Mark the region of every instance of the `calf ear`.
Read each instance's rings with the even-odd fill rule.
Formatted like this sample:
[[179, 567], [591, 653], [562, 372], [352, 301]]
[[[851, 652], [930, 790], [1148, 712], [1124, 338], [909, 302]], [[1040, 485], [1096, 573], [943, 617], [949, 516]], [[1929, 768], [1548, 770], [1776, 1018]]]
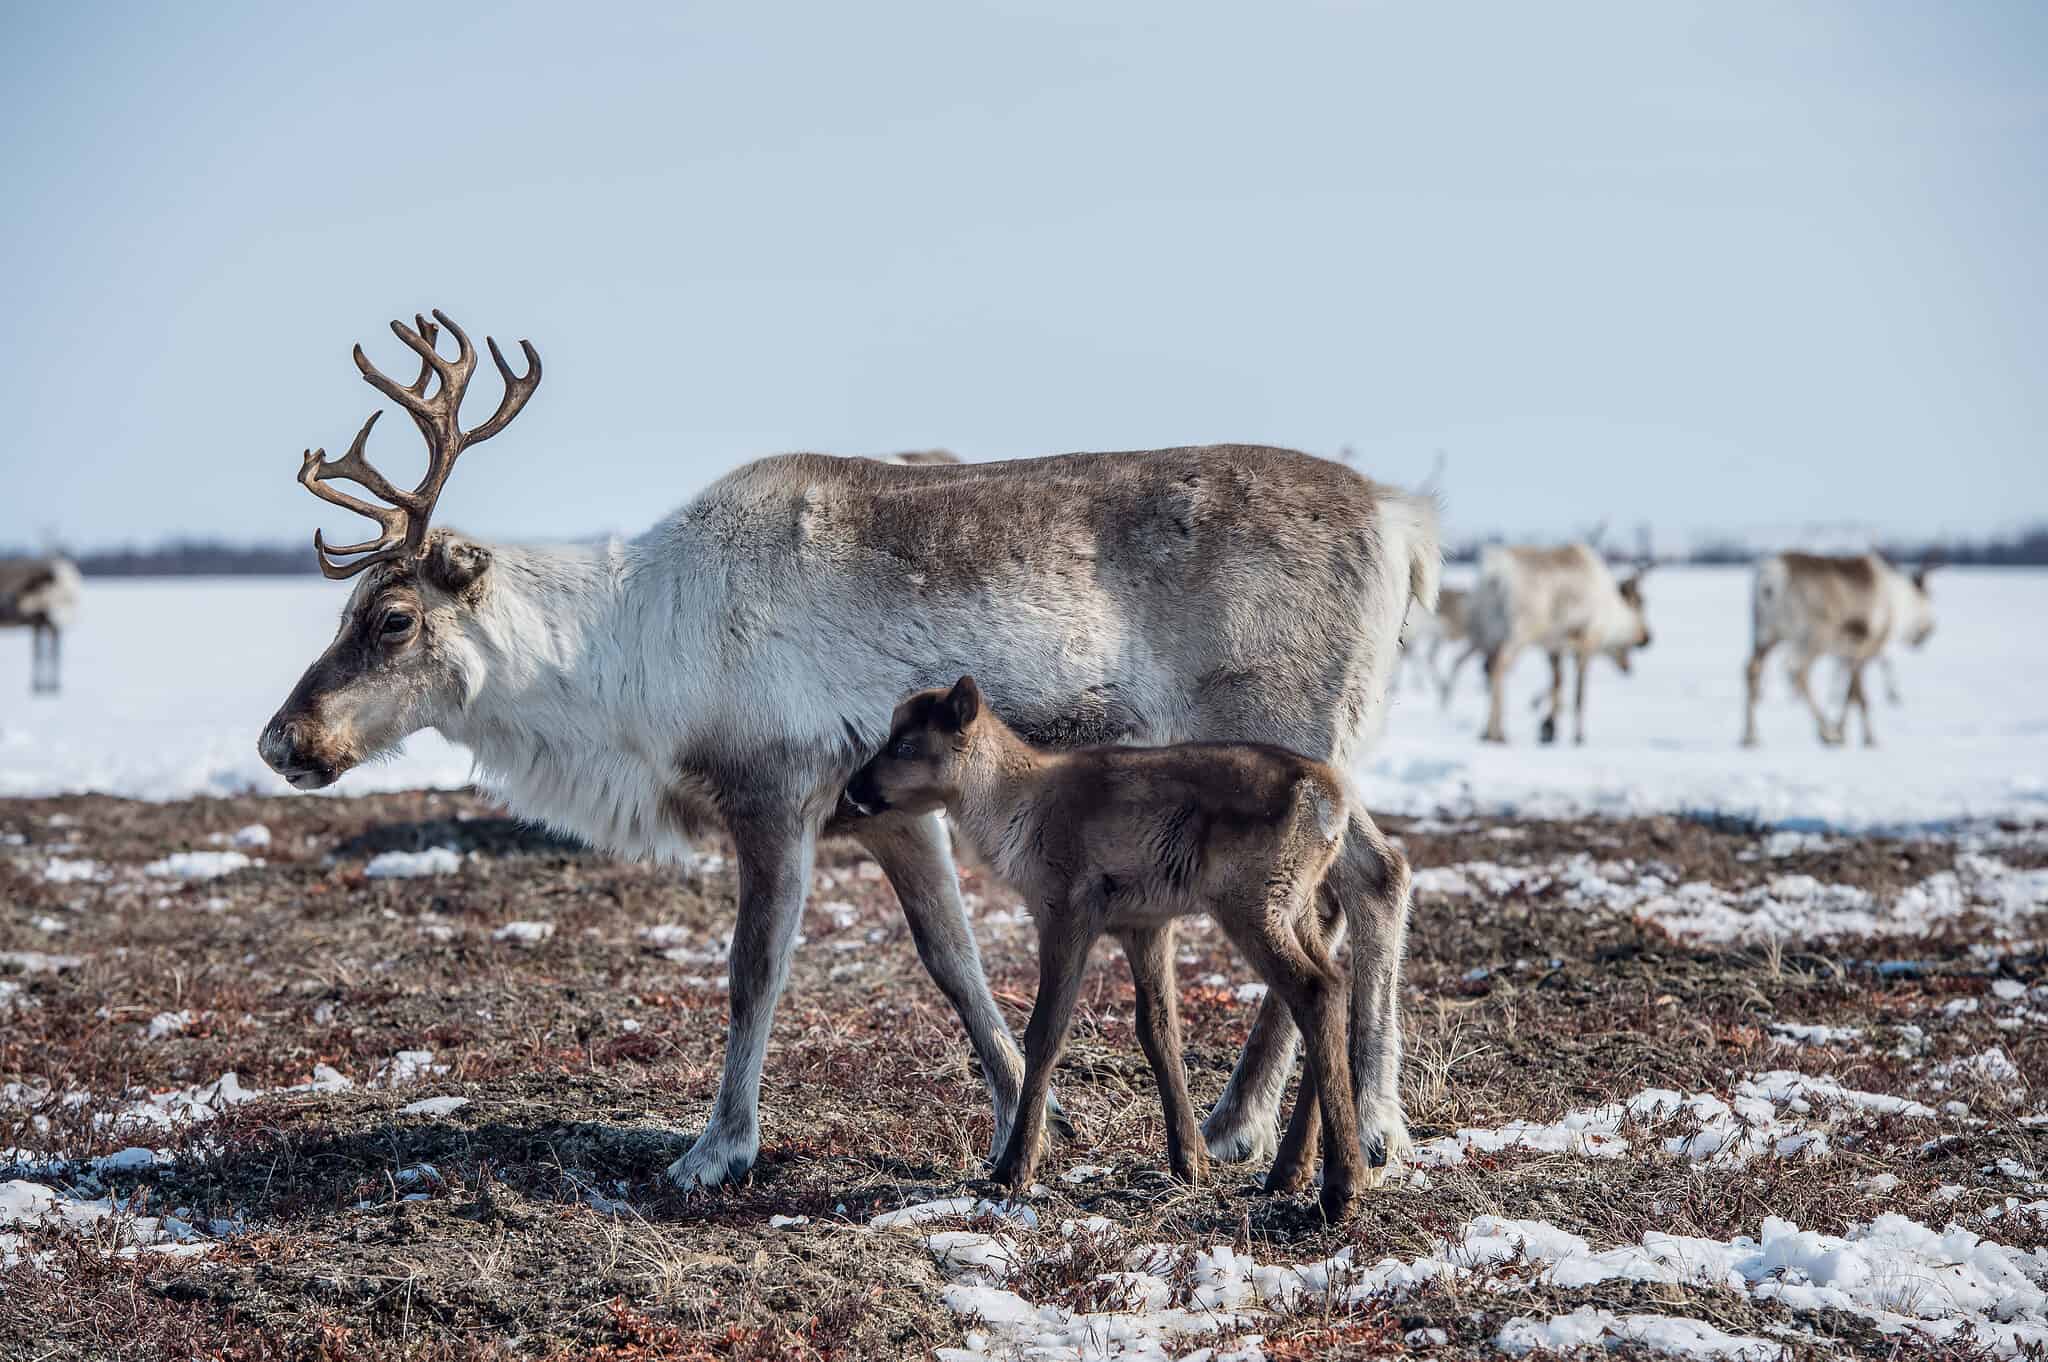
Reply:
[[430, 583], [451, 594], [462, 594], [476, 584], [490, 567], [492, 560], [491, 551], [485, 546], [454, 535], [436, 535], [430, 542], [421, 566], [422, 573]]
[[977, 684], [971, 674], [960, 678], [944, 700], [944, 708], [949, 728], [955, 731], [962, 731], [978, 717], [982, 706], [982, 698]]

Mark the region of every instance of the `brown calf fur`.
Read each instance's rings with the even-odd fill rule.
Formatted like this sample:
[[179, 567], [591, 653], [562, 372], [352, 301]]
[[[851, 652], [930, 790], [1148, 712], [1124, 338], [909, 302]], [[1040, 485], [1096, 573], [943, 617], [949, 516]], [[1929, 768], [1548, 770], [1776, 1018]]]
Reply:
[[1318, 889], [1342, 845], [1349, 814], [1338, 774], [1321, 762], [1275, 747], [1230, 742], [1049, 751], [1032, 748], [990, 710], [971, 676], [952, 687], [919, 692], [897, 707], [887, 745], [848, 782], [847, 800], [863, 813], [921, 813], [942, 807], [988, 866], [1026, 898], [1039, 926], [1040, 986], [1025, 1038], [1025, 1077], [1018, 1117], [993, 1175], [1014, 1188], [1030, 1184], [1039, 1155], [1051, 1074], [1063, 1045], [1091, 945], [1105, 931], [1121, 941], [1136, 984], [1139, 1037], [1161, 1092], [1172, 1172], [1191, 1182], [1203, 1172], [1203, 1147], [1186, 1084], [1173, 973], [1173, 924], [1178, 917], [1207, 912], [1286, 1005], [1307, 1041], [1308, 1062], [1299, 1104], [1266, 1185], [1273, 1191], [1305, 1183], [1318, 1141], [1315, 1107], [1328, 1128], [1321, 1206], [1332, 1221], [1345, 1215], [1364, 1177], [1347, 1046], [1348, 975], [1333, 965], [1317, 919]]

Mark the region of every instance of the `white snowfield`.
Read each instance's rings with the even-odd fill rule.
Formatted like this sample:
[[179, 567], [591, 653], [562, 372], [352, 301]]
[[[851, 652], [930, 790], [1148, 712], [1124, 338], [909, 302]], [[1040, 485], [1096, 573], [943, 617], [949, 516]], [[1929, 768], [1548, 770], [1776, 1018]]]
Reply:
[[[2037, 681], [2048, 660], [2048, 609], [2048, 571], [1946, 569], [1933, 578], [1939, 624], [1926, 649], [1897, 659], [1904, 706], [1874, 702], [1880, 748], [1821, 749], [1774, 656], [1760, 721], [1766, 746], [1750, 752], [1737, 748], [1749, 627], [1746, 569], [1656, 569], [1646, 583], [1654, 641], [1626, 677], [1603, 659], [1590, 677], [1587, 746], [1539, 747], [1529, 699], [1548, 685], [1542, 659], [1526, 658], [1511, 682], [1508, 748], [1483, 747], [1476, 741], [1484, 704], [1475, 664], [1468, 665], [1448, 714], [1419, 685], [1398, 693], [1385, 737], [1359, 773], [1371, 808], [1398, 813], [1717, 812], [1818, 829], [1943, 825], [1995, 817], [2048, 818], [2048, 688]], [[89, 580], [79, 618], [66, 643], [63, 695], [30, 699], [26, 643], [0, 637], [0, 796], [93, 791], [148, 798], [245, 792], [287, 793], [254, 751], [258, 730], [330, 639], [348, 588], [322, 580], [282, 579]], [[413, 736], [398, 757], [347, 775], [336, 793], [463, 785], [471, 776], [467, 753], [430, 732]], [[1825, 662], [1815, 674], [1824, 693], [1837, 689]]]

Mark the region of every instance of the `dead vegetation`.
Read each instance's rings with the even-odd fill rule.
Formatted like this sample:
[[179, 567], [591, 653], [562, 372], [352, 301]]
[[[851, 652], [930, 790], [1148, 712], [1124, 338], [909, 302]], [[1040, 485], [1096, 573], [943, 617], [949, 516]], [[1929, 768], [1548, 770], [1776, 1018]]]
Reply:
[[[942, 1275], [918, 1235], [855, 1230], [881, 1211], [937, 1197], [984, 1193], [990, 1115], [958, 1023], [921, 968], [888, 888], [850, 845], [825, 854], [765, 1073], [763, 1160], [744, 1186], [683, 1194], [660, 1173], [706, 1112], [721, 1055], [732, 872], [713, 855], [685, 871], [613, 862], [512, 824], [469, 795], [140, 803], [94, 798], [0, 803], [0, 1005], [0, 1172], [242, 1226], [201, 1257], [109, 1256], [110, 1244], [44, 1230], [0, 1280], [0, 1357], [902, 1358], [960, 1344], [969, 1324], [941, 1304]], [[1720, 1168], [1670, 1156], [1606, 1160], [1508, 1151], [1373, 1193], [1345, 1231], [1324, 1228], [1312, 1201], [1259, 1195], [1255, 1170], [1223, 1167], [1193, 1190], [1165, 1177], [1163, 1135], [1122, 966], [1100, 953], [1083, 994], [1058, 1091], [1081, 1134], [1043, 1164], [1038, 1230], [1018, 1230], [1028, 1298], [1090, 1309], [1116, 1304], [1103, 1278], [1131, 1243], [1236, 1244], [1268, 1261], [1419, 1254], [1480, 1214], [1547, 1219], [1599, 1244], [1634, 1242], [1648, 1228], [1727, 1239], [1773, 1215], [1828, 1232], [1891, 1210], [1939, 1225], [2018, 1189], [1998, 1166], [2048, 1166], [2048, 1130], [2017, 1119], [2048, 1106], [2048, 1026], [2001, 1026], [1995, 982], [2042, 983], [2038, 946], [1991, 953], [1967, 919], [1930, 940], [1703, 950], [1542, 891], [1480, 900], [1422, 895], [1410, 943], [1406, 1091], [1417, 1140], [1619, 1100], [1647, 1086], [1725, 1093], [1747, 1073], [1791, 1067], [1873, 1091], [1968, 1105], [1975, 1121], [1844, 1113], [1826, 1159]], [[1954, 862], [1950, 843], [1859, 840], [1759, 860], [1756, 833], [1677, 820], [1426, 824], [1387, 820], [1418, 866], [1622, 856], [1736, 889], [1788, 872], [1893, 893]], [[1504, 1306], [1442, 1287], [1357, 1312], [1307, 1306], [1263, 1324], [1267, 1357], [1379, 1356], [1424, 1327], [1445, 1330], [1441, 1352], [1487, 1354]], [[1249, 977], [1212, 930], [1184, 930], [1179, 961], [1192, 1088], [1204, 1104], [1220, 1090], [1254, 1010], [1235, 993]], [[141, 1095], [212, 1083], [230, 1071], [250, 1090], [309, 1083], [319, 1065], [346, 1075], [351, 1087], [255, 1100], [164, 1131], [111, 1130], [93, 1118]], [[1740, 1294], [1614, 1284], [1517, 1300], [1513, 1308], [1663, 1310], [1754, 1333], [1773, 1323]], [[1009, 901], [969, 876], [995, 994], [1020, 1030], [1036, 979], [1029, 932]], [[258, 865], [202, 881], [145, 873], [170, 852], [221, 849], [256, 822], [272, 834]], [[52, 1150], [81, 1162], [133, 1145], [169, 1148], [176, 1161], [105, 1173], [99, 1186], [36, 1164]], [[422, 879], [366, 879], [372, 855], [440, 846], [463, 853], [457, 873]], [[1769, 1032], [1782, 1021], [1864, 1027], [1862, 1043], [1798, 1048]], [[1890, 1348], [1853, 1318], [1801, 1320], [1841, 1348]], [[1999, 1048], [2019, 1077], [1959, 1068], [1931, 1089], [1939, 1066]], [[1062, 1240], [1061, 1221], [1101, 1215], [1116, 1232]], [[437, 1095], [468, 1099], [446, 1115], [406, 1115], [405, 1105]], [[515, 922], [553, 926], [540, 941], [499, 935]], [[2007, 859], [2038, 862], [2041, 842], [2021, 836]], [[2003, 1242], [2040, 1242], [2042, 1226], [2013, 1223]], [[432, 1051], [409, 1081], [395, 1055]]]

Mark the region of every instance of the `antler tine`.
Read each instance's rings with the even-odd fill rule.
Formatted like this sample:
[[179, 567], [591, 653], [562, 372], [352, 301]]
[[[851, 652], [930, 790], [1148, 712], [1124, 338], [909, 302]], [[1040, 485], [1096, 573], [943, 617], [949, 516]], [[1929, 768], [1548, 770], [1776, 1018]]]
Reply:
[[[436, 371], [431, 362], [423, 359], [419, 378], [407, 389], [416, 396], [423, 396], [426, 388]], [[415, 314], [415, 328], [423, 338], [431, 345], [436, 341], [439, 329], [436, 323], [427, 319], [423, 315]]]
[[465, 445], [479, 443], [497, 434], [521, 411], [536, 389], [541, 377], [541, 361], [530, 341], [522, 339], [520, 344], [526, 360], [527, 372], [522, 376], [513, 373], [493, 338], [487, 337], [487, 347], [505, 385], [504, 394], [498, 407], [491, 418], [464, 436]]
[[[372, 412], [341, 459], [327, 460], [323, 449], [305, 451], [298, 481], [320, 498], [374, 520], [381, 527], [378, 537], [356, 544], [329, 547], [316, 529], [315, 546], [322, 573], [335, 580], [352, 576], [374, 562], [387, 560], [405, 541], [411, 499], [398, 491], [362, 457], [366, 441], [381, 412]], [[343, 491], [327, 482], [332, 476], [352, 480], [392, 505], [379, 506]], [[349, 564], [335, 563], [329, 556], [360, 554], [366, 555]]]

